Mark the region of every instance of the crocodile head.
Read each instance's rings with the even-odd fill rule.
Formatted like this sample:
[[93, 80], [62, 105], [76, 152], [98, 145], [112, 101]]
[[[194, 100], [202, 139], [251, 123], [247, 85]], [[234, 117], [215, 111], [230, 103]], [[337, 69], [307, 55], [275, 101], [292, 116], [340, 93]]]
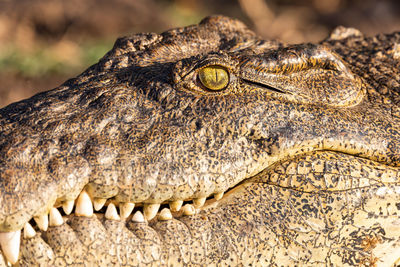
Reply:
[[277, 42], [262, 40], [238, 21], [224, 17], [208, 17], [198, 25], [168, 31], [161, 34], [139, 34], [119, 39], [112, 50], [84, 73], [55, 89], [0, 109], [0, 243], [5, 257], [0, 260], [25, 265], [145, 265], [205, 265], [214, 264], [231, 265], [269, 264], [280, 266], [315, 264], [345, 265], [374, 264], [394, 264], [400, 252], [400, 108], [400, 59], [400, 34], [365, 39], [357, 30], [340, 28], [321, 44], [285, 45]]

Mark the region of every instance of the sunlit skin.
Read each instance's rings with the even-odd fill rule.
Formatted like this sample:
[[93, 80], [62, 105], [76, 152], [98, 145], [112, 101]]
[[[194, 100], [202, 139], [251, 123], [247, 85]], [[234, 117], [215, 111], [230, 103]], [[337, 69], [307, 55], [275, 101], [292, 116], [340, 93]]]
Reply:
[[160, 33], [142, 33], [121, 38], [101, 60], [82, 74], [54, 89], [0, 109], [0, 266], [6, 265], [6, 261], [24, 266], [326, 266], [393, 266], [400, 254], [400, 116], [399, 33], [367, 38], [355, 30], [339, 28], [322, 43], [288, 45], [262, 39], [237, 20], [215, 15], [195, 25]]

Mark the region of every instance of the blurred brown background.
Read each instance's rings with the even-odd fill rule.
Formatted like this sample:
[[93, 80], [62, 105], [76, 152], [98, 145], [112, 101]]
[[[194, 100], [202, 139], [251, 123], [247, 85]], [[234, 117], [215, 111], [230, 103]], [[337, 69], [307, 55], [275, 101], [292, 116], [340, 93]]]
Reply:
[[400, 30], [400, 1], [390, 0], [240, 0], [233, 1], [221, 0], [89, 0], [0, 0], [0, 107], [10, 103], [30, 96], [39, 91], [54, 88], [67, 79], [78, 74], [95, 62], [110, 48], [117, 37], [131, 33], [149, 31], [159, 32], [175, 27], [197, 23], [205, 16], [212, 14], [223, 14], [240, 19], [265, 38], [273, 38], [292, 43], [307, 41], [318, 41], [326, 37], [333, 28], [339, 25], [358, 28], [367, 35], [371, 35], [382, 32], [387, 33]]

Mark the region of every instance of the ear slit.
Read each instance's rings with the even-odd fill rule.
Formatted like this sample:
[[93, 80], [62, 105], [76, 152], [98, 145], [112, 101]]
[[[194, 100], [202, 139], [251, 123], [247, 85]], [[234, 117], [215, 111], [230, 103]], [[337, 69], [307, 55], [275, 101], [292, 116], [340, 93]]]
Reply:
[[290, 94], [290, 92], [286, 92], [274, 87], [268, 85], [263, 83], [257, 82], [250, 80], [242, 78], [242, 82], [243, 81], [251, 85], [258, 86], [256, 87], [261, 87], [274, 92], [284, 94]]

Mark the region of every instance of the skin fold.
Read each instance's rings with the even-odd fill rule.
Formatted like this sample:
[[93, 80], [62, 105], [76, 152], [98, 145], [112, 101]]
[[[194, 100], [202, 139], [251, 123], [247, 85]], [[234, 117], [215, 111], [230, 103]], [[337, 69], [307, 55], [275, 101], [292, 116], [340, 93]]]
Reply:
[[[400, 254], [400, 33], [365, 38], [357, 29], [339, 27], [322, 43], [290, 45], [261, 39], [239, 21], [221, 16], [207, 17], [197, 25], [170, 30], [160, 34], [142, 33], [118, 39], [113, 48], [96, 64], [77, 77], [56, 88], [0, 109], [0, 240], [7, 232], [16, 232], [25, 227], [16, 264], [24, 266], [268, 266], [395, 266]], [[68, 201], [76, 204], [73, 214], [63, 214], [62, 223], [54, 223], [50, 214], [50, 227], [45, 231], [32, 220], [62, 207]], [[89, 215], [81, 214], [78, 208], [82, 189], [93, 201], [103, 199], [108, 207]], [[133, 215], [122, 218], [112, 217], [105, 210], [118, 205], [121, 216], [123, 203], [135, 203], [134, 215], [143, 210], [146, 219], [140, 221]], [[172, 218], [163, 215], [168, 203], [194, 203], [194, 215], [182, 210], [172, 212]], [[161, 211], [151, 219], [147, 211], [160, 203]], [[26, 235], [27, 222], [31, 223], [37, 234]], [[4, 256], [0, 261], [3, 266], [10, 256]]]

